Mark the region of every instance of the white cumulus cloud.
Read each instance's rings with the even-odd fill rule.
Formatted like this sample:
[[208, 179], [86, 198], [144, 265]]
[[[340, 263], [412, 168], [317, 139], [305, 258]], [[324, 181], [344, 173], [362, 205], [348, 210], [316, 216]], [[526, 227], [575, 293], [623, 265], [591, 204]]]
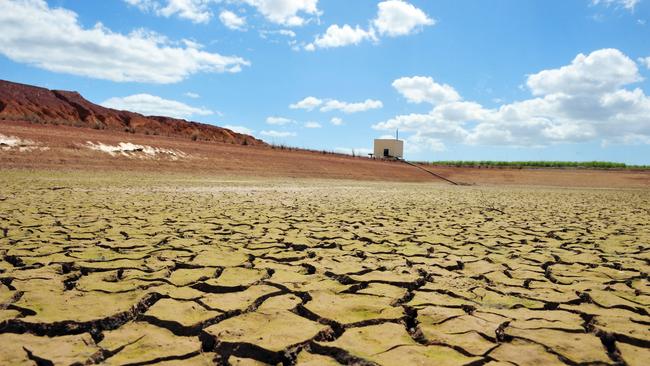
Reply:
[[317, 16], [321, 13], [318, 8], [318, 0], [236, 0], [236, 1], [247, 4], [255, 8], [270, 22], [290, 27], [303, 25], [310, 19], [303, 16], [311, 16]]
[[243, 66], [248, 66], [249, 62], [239, 57], [232, 57], [204, 51], [195, 43], [185, 41], [185, 45], [178, 45], [157, 34], [140, 30], [127, 34], [115, 33], [99, 23], [91, 28], [84, 28], [79, 24], [76, 13], [62, 8], [50, 8], [44, 0], [25, 0], [21, 1], [0, 1], [0, 53], [14, 61], [31, 65], [50, 71], [121, 82], [131, 81], [157, 83], [172, 83], [181, 81], [194, 74], [204, 72], [239, 72]]
[[353, 103], [341, 101], [334, 99], [321, 99], [311, 96], [309, 96], [302, 100], [289, 106], [292, 109], [305, 109], [303, 110], [311, 111], [320, 106], [320, 112], [341, 111], [347, 114], [361, 112], [373, 109], [378, 109], [383, 107], [383, 103], [379, 100], [367, 99], [362, 102], [355, 102]]
[[379, 36], [395, 37], [408, 35], [416, 33], [425, 26], [435, 25], [435, 21], [431, 19], [424, 11], [405, 1], [401, 0], [388, 0], [379, 3], [376, 18], [371, 21], [369, 26], [365, 29], [358, 25], [354, 27], [347, 24], [340, 26], [336, 24], [329, 26], [324, 34], [317, 35], [313, 42], [306, 44], [303, 48], [308, 51], [313, 51], [320, 49], [334, 48], [360, 44], [365, 41], [379, 42]]
[[[627, 56], [615, 49], [601, 49], [586, 55], [578, 54], [569, 65], [534, 73], [528, 76], [527, 85], [532, 95], [530, 99], [503, 104], [496, 108], [487, 108], [476, 102], [462, 100], [460, 95], [449, 98], [431, 98], [421, 91], [430, 88], [413, 88], [413, 78], [397, 79], [409, 81], [402, 93], [409, 101], [430, 101], [434, 108], [428, 113], [399, 115], [374, 125], [374, 129], [391, 131], [397, 128], [411, 134], [406, 140], [418, 148], [438, 151], [444, 148], [444, 143], [455, 143], [476, 145], [539, 147], [563, 143], [598, 142], [604, 145], [619, 144], [642, 144], [650, 142], [650, 99], [641, 88], [629, 87], [642, 80], [636, 64]], [[419, 79], [424, 84], [430, 86], [429, 80]], [[396, 88], [405, 86], [400, 82]]]
[[344, 121], [340, 118], [338, 117], [333, 117], [332, 119], [331, 117], [330, 123], [336, 126], [338, 126], [342, 125]]
[[403, 77], [396, 80], [391, 85], [411, 103], [420, 103], [425, 102], [436, 105], [443, 103], [454, 102], [460, 100], [460, 96], [454, 88], [446, 84], [442, 84], [436, 83], [431, 77], [416, 76], [412, 77]]
[[341, 111], [345, 113], [354, 113], [367, 111], [373, 109], [378, 109], [383, 107], [383, 103], [378, 100], [367, 99], [362, 102], [351, 103], [335, 100], [327, 100], [320, 110], [322, 112], [327, 112], [337, 110]]
[[407, 35], [414, 33], [426, 26], [434, 25], [435, 21], [430, 18], [424, 11], [405, 1], [399, 0], [388, 0], [378, 4], [378, 11], [377, 18], [373, 21], [373, 25], [381, 35], [386, 35], [392, 37]]
[[571, 64], [557, 69], [545, 70], [528, 77], [527, 84], [534, 95], [542, 95], [559, 93], [570, 94], [577, 94], [592, 93], [596, 91], [608, 91], [615, 90], [621, 86], [635, 82], [641, 79], [634, 61], [616, 49], [601, 49], [588, 55], [580, 54], [575, 57]]
[[159, 9], [160, 5], [158, 1], [156, 0], [125, 0], [123, 1], [130, 5], [138, 8], [142, 11], [154, 11], [157, 9]]
[[181, 102], [172, 100], [164, 99], [160, 97], [148, 94], [136, 94], [125, 97], [113, 97], [99, 104], [102, 106], [119, 110], [126, 110], [139, 113], [148, 116], [154, 115], [186, 119], [194, 115], [204, 116], [213, 114], [214, 112], [208, 109], [193, 107]]
[[[233, 4], [244, 4], [253, 7], [269, 22], [290, 27], [302, 26], [321, 13], [318, 7], [318, 0], [227, 0], [226, 2]], [[123, 0], [127, 3], [143, 11], [166, 17], [176, 16], [180, 18], [189, 20], [195, 23], [208, 23], [214, 15], [209, 5], [225, 2], [222, 0]], [[242, 19], [238, 20], [233, 17], [234, 13], [224, 15], [222, 11], [219, 18], [225, 24], [229, 21], [231, 25], [240, 24], [238, 28], [243, 28]]]
[[266, 123], [272, 125], [284, 125], [289, 124], [295, 122], [292, 120], [287, 118], [274, 116], [271, 116], [266, 118]]
[[354, 27], [354, 28], [347, 24], [342, 26], [334, 25], [330, 26], [323, 35], [317, 36], [313, 43], [306, 45], [305, 50], [312, 51], [318, 48], [334, 48], [352, 45], [356, 45], [366, 40], [377, 40], [373, 29], [365, 30], [358, 26]]
[[261, 135], [269, 137], [279, 138], [294, 137], [298, 135], [294, 132], [282, 131], [270, 130], [265, 130], [260, 132]]
[[260, 29], [259, 34], [261, 38], [266, 39], [270, 36], [273, 35], [278, 35], [291, 38], [295, 38], [297, 35], [294, 31], [287, 29], [280, 29], [278, 30], [261, 30]]
[[612, 6], [612, 5], [624, 8], [628, 10], [633, 11], [637, 5], [642, 1], [640, 0], [592, 0], [592, 5], [597, 5], [602, 4], [606, 6]]
[[281, 29], [276, 32], [279, 34], [287, 37], [294, 38], [296, 37], [296, 33], [293, 31], [286, 29]]
[[233, 11], [224, 10], [219, 14], [219, 18], [222, 23], [228, 28], [232, 30], [244, 30], [246, 26], [246, 19], [237, 15]]
[[444, 143], [440, 139], [429, 136], [425, 134], [415, 133], [405, 139], [405, 148], [408, 153], [418, 153], [422, 151], [428, 151], [441, 152], [446, 150]]
[[322, 127], [323, 126], [319, 123], [314, 121], [308, 121], [310, 122], [306, 122], [304, 125], [305, 128], [313, 129], [317, 129]]
[[321, 105], [323, 102], [322, 100], [311, 96], [309, 96], [298, 102], [290, 105], [289, 108], [294, 109], [302, 109], [310, 111]]
[[169, 17], [174, 16], [191, 21], [195, 23], [208, 23], [212, 17], [213, 14], [209, 8], [210, 3], [215, 2], [212, 0], [167, 0], [163, 5], [162, 1], [150, 0], [123, 0], [127, 3], [138, 8], [143, 11], [152, 12], [160, 16]]

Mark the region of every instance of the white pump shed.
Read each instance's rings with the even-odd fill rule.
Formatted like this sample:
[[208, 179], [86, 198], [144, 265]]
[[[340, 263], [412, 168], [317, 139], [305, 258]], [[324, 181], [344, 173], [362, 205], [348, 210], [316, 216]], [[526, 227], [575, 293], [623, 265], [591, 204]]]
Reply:
[[374, 157], [381, 159], [396, 159], [394, 158], [403, 159], [404, 144], [403, 140], [395, 139], [374, 139]]

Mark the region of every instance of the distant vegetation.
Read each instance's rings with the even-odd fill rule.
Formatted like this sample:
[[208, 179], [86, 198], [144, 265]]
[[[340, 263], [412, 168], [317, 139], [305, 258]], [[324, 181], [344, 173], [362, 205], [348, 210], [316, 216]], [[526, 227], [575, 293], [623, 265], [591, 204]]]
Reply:
[[[556, 168], [611, 169], [646, 170], [650, 170], [650, 165], [630, 165], [623, 163], [599, 161], [584, 161], [580, 162], [574, 161], [434, 161], [430, 162], [422, 161], [410, 161], [411, 163], [423, 165], [460, 167], [508, 168]], [[275, 150], [300, 151], [324, 154], [327, 155], [334, 155], [367, 159], [370, 158], [365, 154], [360, 154], [351, 149], [351, 154], [346, 154], [341, 152], [328, 150], [320, 150], [291, 146], [280, 144], [272, 143], [268, 145]], [[389, 161], [397, 161], [395, 160], [386, 160]]]
[[650, 165], [628, 165], [624, 163], [595, 161], [576, 162], [566, 161], [435, 161], [433, 162], [416, 162], [419, 164], [444, 166], [465, 167], [480, 167], [497, 168], [501, 167], [510, 168], [577, 168], [600, 169], [637, 169], [650, 170]]

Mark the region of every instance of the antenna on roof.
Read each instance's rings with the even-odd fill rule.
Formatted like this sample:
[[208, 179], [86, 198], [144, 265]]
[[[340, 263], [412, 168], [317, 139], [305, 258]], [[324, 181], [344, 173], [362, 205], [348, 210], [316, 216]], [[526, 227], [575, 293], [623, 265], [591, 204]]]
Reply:
[[399, 140], [399, 129], [396, 129], [396, 140]]

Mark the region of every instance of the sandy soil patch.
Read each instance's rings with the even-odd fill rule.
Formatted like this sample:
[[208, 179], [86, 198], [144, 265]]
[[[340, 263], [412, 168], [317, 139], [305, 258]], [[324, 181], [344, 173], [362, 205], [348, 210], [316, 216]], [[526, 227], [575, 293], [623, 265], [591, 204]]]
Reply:
[[22, 139], [18, 137], [14, 136], [7, 136], [0, 133], [0, 151], [7, 151], [30, 152], [35, 150], [44, 151], [49, 150], [49, 148], [41, 144], [31, 140], [26, 139]]
[[112, 156], [120, 155], [133, 158], [158, 158], [174, 160], [183, 159], [189, 156], [180, 150], [169, 149], [135, 144], [128, 142], [121, 142], [116, 145], [110, 145], [99, 142], [95, 143], [88, 141], [84, 146], [90, 149], [107, 153]]

